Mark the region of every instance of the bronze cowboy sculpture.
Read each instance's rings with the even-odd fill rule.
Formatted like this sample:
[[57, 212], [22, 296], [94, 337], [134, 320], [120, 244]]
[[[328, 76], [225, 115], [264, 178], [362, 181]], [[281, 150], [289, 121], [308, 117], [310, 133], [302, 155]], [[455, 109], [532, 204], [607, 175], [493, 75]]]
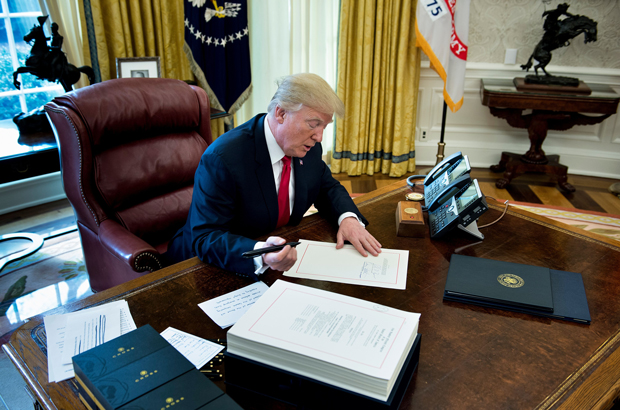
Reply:
[[[551, 52], [558, 48], [568, 46], [571, 40], [584, 32], [584, 43], [593, 42], [597, 40], [597, 22], [585, 16], [575, 15], [567, 12], [569, 4], [563, 3], [558, 5], [555, 10], [548, 10], [543, 13], [545, 19], [543, 27], [544, 31], [543, 37], [537, 45], [526, 63], [520, 67], [528, 72], [533, 65], [532, 60], [534, 59], [538, 62], [534, 67], [536, 74], [535, 76], [530, 75], [526, 76], [525, 83], [554, 84], [577, 86], [579, 83], [578, 79], [566, 77], [559, 77], [550, 75], [545, 69], [552, 57]], [[539, 76], [538, 71], [539, 67], [545, 74], [545, 76]], [[563, 16], [567, 18], [559, 20]]]
[[39, 79], [54, 82], [59, 82], [63, 87], [66, 92], [72, 91], [72, 85], [78, 82], [82, 73], [86, 74], [91, 84], [95, 82], [95, 76], [92, 68], [89, 66], [76, 67], [68, 62], [65, 54], [62, 50], [63, 37], [58, 32], [58, 26], [55, 22], [51, 24], [52, 31], [51, 44], [49, 47], [47, 41], [51, 39], [45, 36], [43, 25], [49, 16], [38, 17], [39, 25], [35, 25], [29, 33], [24, 36], [24, 40], [29, 44], [34, 41], [30, 53], [25, 62], [25, 66], [19, 67], [13, 74], [15, 87], [20, 90], [20, 84], [16, 77], [20, 74], [29, 73], [35, 76]]

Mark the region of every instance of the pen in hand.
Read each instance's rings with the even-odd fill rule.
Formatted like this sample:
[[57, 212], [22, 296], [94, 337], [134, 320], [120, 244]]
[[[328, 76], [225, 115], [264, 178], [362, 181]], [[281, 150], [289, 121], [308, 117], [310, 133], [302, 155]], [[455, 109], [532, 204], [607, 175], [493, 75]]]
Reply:
[[263, 254], [277, 251], [281, 250], [288, 245], [294, 248], [302, 242], [289, 242], [281, 245], [266, 247], [250, 251], [245, 252], [241, 255], [245, 258], [253, 258], [259, 256]]

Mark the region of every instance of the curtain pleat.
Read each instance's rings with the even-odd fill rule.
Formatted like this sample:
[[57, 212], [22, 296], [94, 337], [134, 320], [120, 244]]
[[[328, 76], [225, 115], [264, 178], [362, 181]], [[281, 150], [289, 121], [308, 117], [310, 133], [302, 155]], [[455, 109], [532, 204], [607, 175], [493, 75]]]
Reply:
[[[161, 77], [183, 80], [195, 80], [183, 49], [184, 41], [184, 9], [183, 0], [80, 0], [84, 45], [84, 55], [88, 65], [91, 61], [89, 38], [86, 34], [90, 17], [95, 37], [90, 36], [96, 44], [97, 62], [102, 82], [116, 77], [116, 58], [160, 56]], [[212, 134], [214, 139], [225, 132], [224, 119], [218, 119], [211, 122]]]
[[345, 172], [349, 175], [373, 174], [379, 172], [396, 177], [415, 171], [415, 119], [417, 108], [417, 95], [419, 80], [420, 52], [415, 46], [415, 0], [342, 0], [341, 7], [339, 48], [338, 53], [338, 94], [343, 101], [347, 111], [345, 118], [337, 120], [336, 140], [331, 165], [333, 173]]
[[[59, 26], [59, 32], [63, 37], [62, 51], [66, 54], [68, 62], [78, 67], [85, 65], [82, 50], [82, 35], [80, 23], [80, 14], [79, 10], [81, 7], [76, 0], [39, 0], [42, 5], [42, 11], [47, 5], [51, 20], [47, 23], [56, 22]], [[72, 86], [75, 89], [90, 85], [86, 75], [82, 75], [79, 81]]]
[[[98, 60], [98, 64], [102, 81], [116, 77], [116, 58], [160, 56], [161, 76], [165, 78], [174, 78], [182, 80], [194, 80], [187, 58], [183, 52], [184, 36], [184, 9], [182, 0], [81, 0], [88, 9], [87, 14], [82, 9], [82, 17], [87, 16], [91, 17]], [[88, 40], [84, 42], [85, 55], [90, 56]]]

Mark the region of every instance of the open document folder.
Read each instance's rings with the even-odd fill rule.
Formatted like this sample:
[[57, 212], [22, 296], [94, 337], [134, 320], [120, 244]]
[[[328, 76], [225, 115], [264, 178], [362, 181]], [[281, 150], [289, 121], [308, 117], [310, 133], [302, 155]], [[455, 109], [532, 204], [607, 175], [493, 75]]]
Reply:
[[336, 249], [336, 244], [332, 243], [300, 240], [301, 244], [297, 246], [297, 260], [294, 266], [284, 273], [285, 276], [378, 287], [398, 289], [406, 289], [407, 272], [409, 252], [405, 250], [382, 249], [381, 253], [375, 257], [371, 255], [364, 257], [351, 245], [346, 245], [340, 249]]

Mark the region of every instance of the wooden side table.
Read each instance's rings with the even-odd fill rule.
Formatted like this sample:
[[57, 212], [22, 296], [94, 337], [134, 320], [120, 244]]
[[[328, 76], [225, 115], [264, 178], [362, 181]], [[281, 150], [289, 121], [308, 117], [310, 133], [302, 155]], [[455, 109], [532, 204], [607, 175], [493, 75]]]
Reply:
[[[545, 155], [542, 146], [548, 130], [567, 130], [576, 125], [588, 125], [597, 124], [616, 113], [620, 97], [608, 85], [594, 84], [587, 84], [592, 91], [591, 95], [548, 93], [540, 91], [525, 92], [517, 90], [512, 80], [502, 79], [481, 79], [482, 104], [488, 106], [492, 115], [504, 119], [513, 127], [527, 129], [531, 145], [529, 150], [523, 155], [503, 151], [499, 164], [489, 167], [494, 172], [504, 172], [503, 178], [496, 182], [497, 188], [504, 188], [513, 179], [527, 172], [545, 173], [555, 177], [560, 188], [569, 192], [574, 192], [575, 188], [567, 182], [567, 173], [568, 167], [559, 163], [559, 155]], [[600, 114], [596, 116], [583, 115], [583, 113]], [[524, 114], [524, 110], [533, 110], [528, 114]]]

